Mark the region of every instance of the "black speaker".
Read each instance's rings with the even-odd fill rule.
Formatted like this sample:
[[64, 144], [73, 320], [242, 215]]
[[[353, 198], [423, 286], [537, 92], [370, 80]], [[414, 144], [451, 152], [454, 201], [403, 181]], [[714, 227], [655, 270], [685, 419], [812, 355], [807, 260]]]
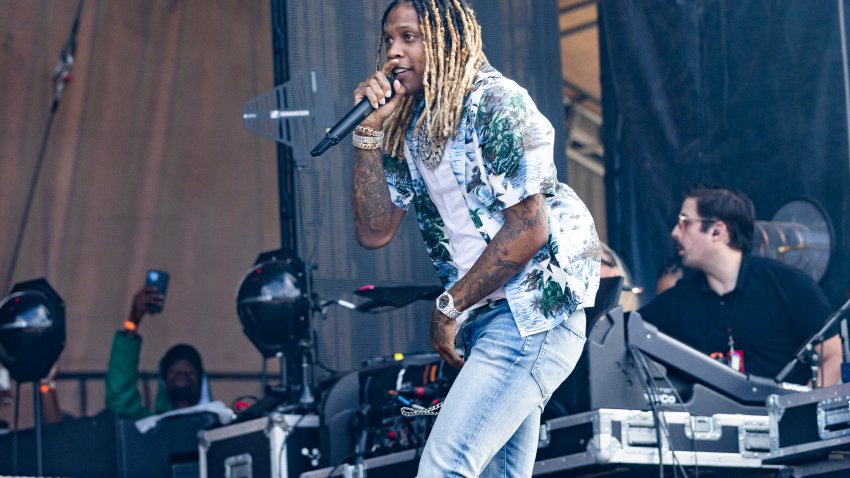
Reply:
[[[116, 476], [116, 463], [115, 416], [109, 413], [104, 413], [97, 416], [75, 419], [69, 419], [57, 424], [45, 425], [43, 429], [43, 468], [44, 476], [73, 476], [83, 478], [94, 478]], [[0, 475], [20, 475], [35, 476], [37, 473], [35, 429], [27, 429], [17, 432], [17, 454], [14, 433], [0, 435]]]
[[185, 476], [198, 469], [198, 432], [217, 423], [217, 415], [209, 413], [195, 413], [164, 418], [152, 429], [142, 434], [136, 427], [136, 421], [123, 419], [116, 420], [114, 432], [117, 470], [116, 476], [120, 478], [169, 477]]

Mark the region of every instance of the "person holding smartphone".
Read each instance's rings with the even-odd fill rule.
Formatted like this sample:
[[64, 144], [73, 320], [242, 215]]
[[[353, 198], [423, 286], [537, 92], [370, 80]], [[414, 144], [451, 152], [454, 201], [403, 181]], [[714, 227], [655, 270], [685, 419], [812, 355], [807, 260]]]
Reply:
[[[164, 305], [167, 274], [158, 271], [150, 271], [148, 275], [147, 285], [135, 294], [128, 318], [114, 336], [106, 378], [106, 405], [108, 409], [123, 417], [135, 419], [210, 402], [210, 395], [208, 381], [205, 375], [201, 357], [198, 351], [190, 345], [180, 344], [171, 347], [159, 362], [159, 385], [153, 410], [143, 406], [138, 384], [142, 338], [139, 334], [139, 328], [146, 315], [160, 312]], [[162, 277], [166, 278], [164, 283]]]

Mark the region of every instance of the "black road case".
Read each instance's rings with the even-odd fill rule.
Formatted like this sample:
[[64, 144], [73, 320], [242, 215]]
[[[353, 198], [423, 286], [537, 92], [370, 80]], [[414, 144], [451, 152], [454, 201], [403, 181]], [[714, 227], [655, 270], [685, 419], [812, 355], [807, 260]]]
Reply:
[[319, 456], [318, 417], [314, 415], [292, 415], [273, 413], [268, 416], [211, 430], [204, 431], [198, 434], [201, 478], [279, 478], [298, 477], [301, 473], [315, 468], [318, 464]]

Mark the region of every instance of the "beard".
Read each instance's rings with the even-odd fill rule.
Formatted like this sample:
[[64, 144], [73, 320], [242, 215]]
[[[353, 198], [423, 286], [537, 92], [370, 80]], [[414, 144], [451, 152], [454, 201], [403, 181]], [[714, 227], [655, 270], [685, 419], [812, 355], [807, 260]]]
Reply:
[[182, 402], [189, 403], [190, 405], [194, 405], [198, 403], [200, 399], [200, 390], [192, 387], [174, 386], [167, 389], [167, 395], [171, 403]]

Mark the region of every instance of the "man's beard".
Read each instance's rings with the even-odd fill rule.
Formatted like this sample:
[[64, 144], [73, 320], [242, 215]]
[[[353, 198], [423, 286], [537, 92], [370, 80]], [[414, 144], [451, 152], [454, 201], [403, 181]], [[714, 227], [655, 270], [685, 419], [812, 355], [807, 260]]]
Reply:
[[172, 403], [179, 402], [184, 402], [193, 405], [198, 403], [200, 399], [200, 391], [190, 387], [175, 386], [168, 388], [167, 393], [169, 399]]

